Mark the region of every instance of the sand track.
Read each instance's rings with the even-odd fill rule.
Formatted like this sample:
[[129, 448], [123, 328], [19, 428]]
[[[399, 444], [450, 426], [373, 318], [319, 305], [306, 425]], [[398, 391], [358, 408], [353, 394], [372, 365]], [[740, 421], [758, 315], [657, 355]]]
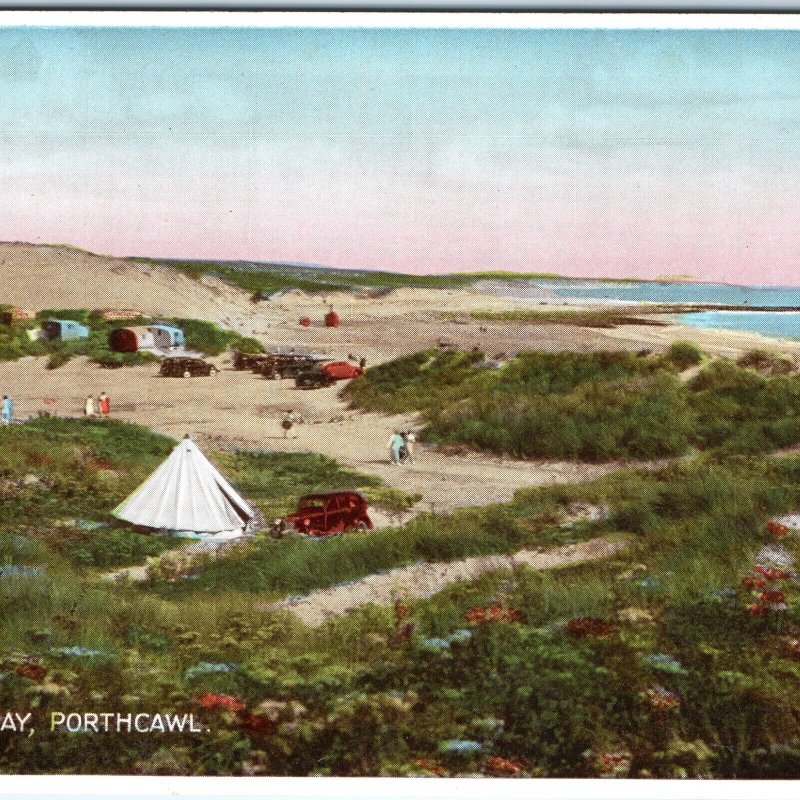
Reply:
[[523, 550], [512, 555], [494, 555], [469, 558], [450, 562], [417, 564], [371, 575], [351, 583], [318, 590], [300, 598], [289, 598], [278, 603], [263, 606], [263, 611], [288, 610], [310, 627], [318, 627], [331, 618], [349, 613], [367, 604], [389, 605], [399, 598], [409, 600], [430, 598], [454, 582], [474, 580], [484, 574], [501, 570], [514, 570], [523, 567], [539, 570], [552, 569], [610, 557], [624, 550], [628, 544], [623, 541], [611, 542], [603, 538], [596, 538], [574, 545], [567, 545], [547, 550]]

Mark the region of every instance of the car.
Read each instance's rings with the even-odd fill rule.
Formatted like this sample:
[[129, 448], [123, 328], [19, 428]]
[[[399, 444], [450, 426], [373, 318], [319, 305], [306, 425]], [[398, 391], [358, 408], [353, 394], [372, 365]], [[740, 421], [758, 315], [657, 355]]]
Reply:
[[363, 368], [344, 361], [336, 361], [320, 364], [302, 371], [296, 377], [295, 384], [297, 388], [304, 389], [320, 388], [333, 385], [336, 381], [356, 378], [363, 374]]
[[163, 360], [160, 369], [160, 375], [167, 377], [182, 377], [186, 378], [200, 376], [207, 376], [217, 374], [218, 370], [214, 365], [199, 358], [191, 357], [168, 357]]
[[260, 365], [257, 371], [266, 378], [272, 379], [295, 378], [302, 372], [311, 368], [315, 365], [328, 360], [326, 356], [310, 353], [290, 353], [274, 352]]
[[261, 353], [255, 354], [245, 353], [234, 349], [232, 365], [235, 370], [248, 370], [259, 371], [261, 367], [271, 357], [267, 354]]
[[291, 532], [298, 535], [319, 537], [339, 534], [349, 530], [368, 530], [373, 528], [373, 524], [368, 514], [368, 503], [360, 492], [353, 490], [334, 490], [305, 495], [299, 500], [297, 510], [282, 519], [275, 520], [272, 526], [272, 534], [278, 537]]
[[313, 389], [327, 387], [332, 385], [336, 382], [334, 378], [325, 373], [319, 366], [304, 370], [298, 373], [295, 378], [295, 387], [298, 389]]

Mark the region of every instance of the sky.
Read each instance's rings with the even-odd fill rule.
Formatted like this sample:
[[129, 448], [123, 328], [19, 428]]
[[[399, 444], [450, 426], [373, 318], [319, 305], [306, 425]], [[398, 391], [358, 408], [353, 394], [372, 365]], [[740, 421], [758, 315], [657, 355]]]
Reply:
[[297, 262], [420, 273], [485, 270], [544, 272], [581, 276], [640, 277], [686, 274], [700, 279], [753, 284], [800, 284], [800, 31], [225, 28], [48, 28], [0, 26], [0, 240], [70, 244], [112, 255]]

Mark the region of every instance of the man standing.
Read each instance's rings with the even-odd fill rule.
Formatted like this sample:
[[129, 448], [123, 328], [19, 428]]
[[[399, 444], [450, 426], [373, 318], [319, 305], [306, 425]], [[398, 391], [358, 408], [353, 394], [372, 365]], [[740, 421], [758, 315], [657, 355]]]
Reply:
[[85, 416], [90, 417], [96, 416], [94, 397], [90, 395], [86, 398], [84, 410]]
[[13, 401], [8, 395], [3, 395], [1, 415], [3, 425], [9, 425], [13, 418]]
[[388, 445], [390, 453], [390, 462], [394, 465], [400, 465], [401, 453], [404, 443], [403, 438], [399, 431], [395, 430], [389, 441]]

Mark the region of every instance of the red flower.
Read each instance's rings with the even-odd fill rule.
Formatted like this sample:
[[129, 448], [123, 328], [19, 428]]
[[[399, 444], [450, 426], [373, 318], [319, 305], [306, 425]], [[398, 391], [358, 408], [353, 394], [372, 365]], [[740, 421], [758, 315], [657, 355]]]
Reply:
[[773, 567], [766, 567], [758, 565], [753, 568], [755, 573], [762, 575], [769, 580], [783, 580], [790, 577], [789, 573], [783, 570]]
[[251, 732], [265, 734], [273, 734], [277, 729], [277, 722], [266, 715], [262, 714], [256, 714], [240, 713], [241, 727]]
[[425, 758], [421, 758], [414, 761], [415, 765], [426, 771], [430, 772], [440, 777], [447, 777], [447, 770], [438, 763]]
[[761, 590], [765, 588], [767, 584], [765, 580], [751, 576], [747, 576], [741, 580], [741, 584], [744, 588], [752, 591], [755, 590]]
[[766, 527], [768, 532], [779, 538], [784, 538], [789, 534], [790, 528], [783, 524], [773, 520], [768, 522]]
[[777, 605], [785, 602], [785, 594], [780, 591], [763, 591], [758, 595], [761, 602], [767, 605]]
[[522, 773], [523, 766], [519, 763], [501, 757], [489, 756], [485, 763], [485, 770], [496, 775], [516, 775]]
[[39, 664], [31, 662], [25, 662], [16, 666], [16, 673], [21, 676], [36, 681], [41, 681], [47, 674], [47, 669], [43, 666]]
[[756, 617], [758, 616], [762, 616], [767, 612], [767, 607], [759, 603], [751, 604], [747, 606], [748, 613], [752, 616]]
[[524, 622], [525, 618], [524, 614], [518, 610], [499, 604], [492, 604], [491, 606], [481, 607], [474, 607], [466, 611], [466, 618], [469, 623], [474, 624], [486, 624], [496, 622]]
[[196, 702], [203, 708], [213, 710], [219, 710], [240, 711], [245, 708], [244, 702], [230, 695], [211, 693], [206, 693], [196, 698]]

